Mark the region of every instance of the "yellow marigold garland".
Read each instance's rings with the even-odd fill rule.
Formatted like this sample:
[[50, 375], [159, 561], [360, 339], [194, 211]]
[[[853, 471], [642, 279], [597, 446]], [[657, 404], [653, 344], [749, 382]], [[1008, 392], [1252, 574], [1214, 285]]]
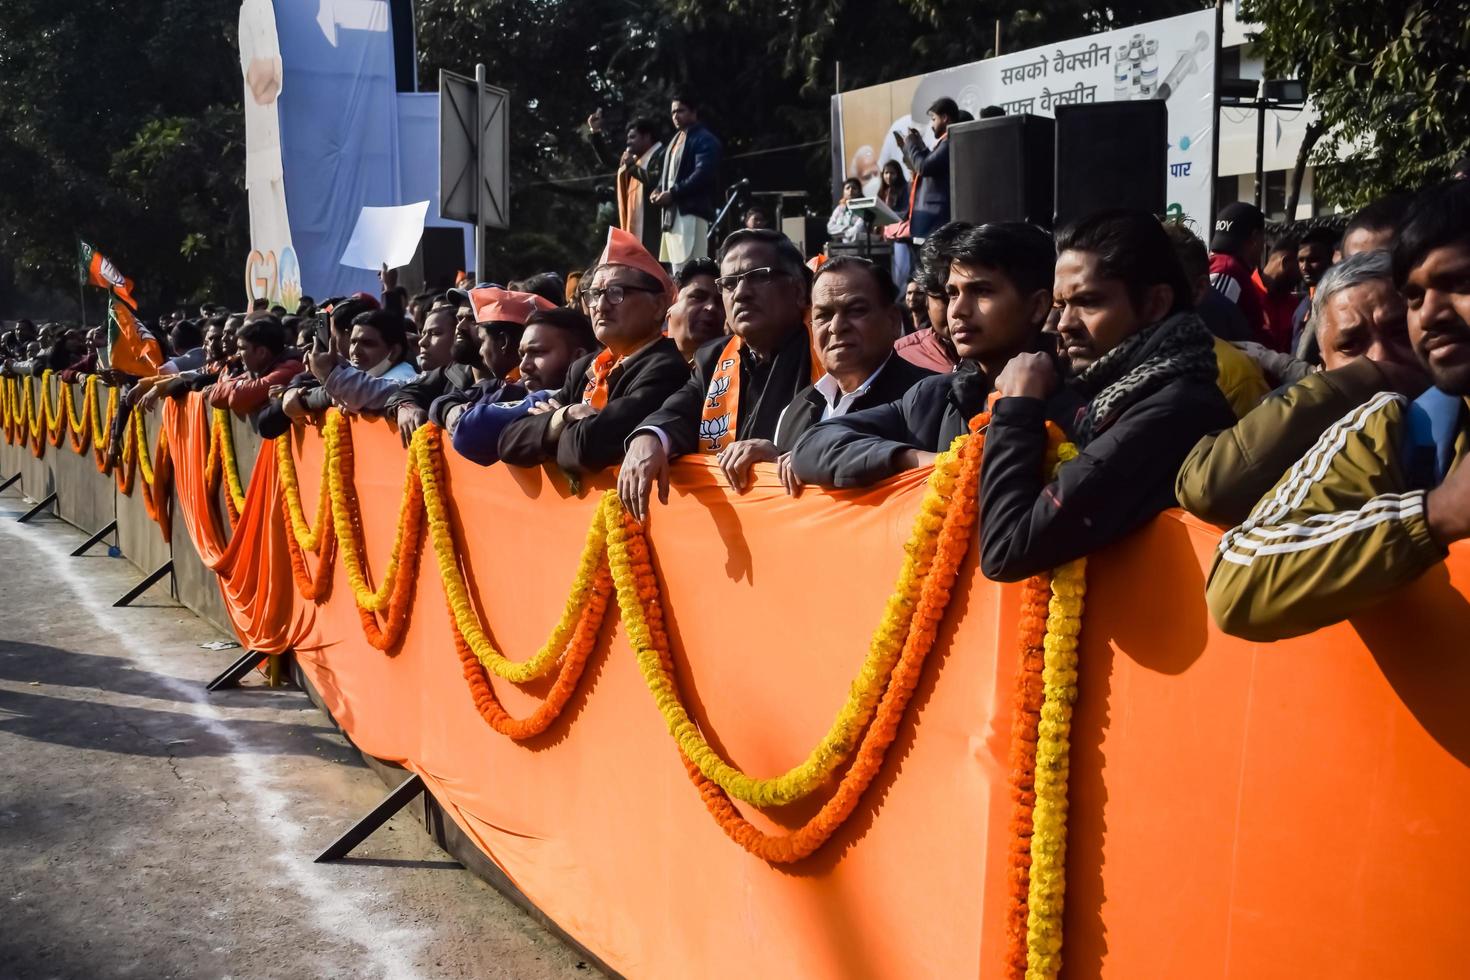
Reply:
[[[133, 443], [140, 471], [145, 485], [152, 487], [155, 477], [152, 455], [149, 449], [143, 413], [135, 410], [130, 419], [134, 431]], [[159, 453], [162, 454], [166, 440], [166, 431], [160, 428], [159, 445]]]
[[[1063, 941], [1062, 918], [1064, 904], [1070, 734], [1072, 713], [1078, 690], [1078, 647], [1086, 584], [1086, 557], [1065, 564], [1053, 572], [1045, 642], [1044, 696], [1037, 736], [1033, 821], [1027, 931], [1027, 980], [1046, 980], [1059, 974]], [[1058, 451], [1061, 464], [1077, 455], [1076, 447], [1067, 442]]]
[[460, 553], [455, 543], [443, 488], [431, 456], [430, 437], [438, 428], [424, 425], [415, 434], [410, 457], [416, 461], [429, 530], [445, 591], [455, 624], [479, 662], [498, 677], [516, 683], [524, 683], [548, 675], [568, 648], [585, 604], [589, 601], [596, 585], [598, 568], [606, 548], [602, 506], [595, 513], [564, 610], [550, 637], [536, 655], [524, 661], [512, 661], [496, 650], [487, 636], [475, 610], [459, 565]]
[[[322, 470], [315, 521], [311, 527], [306, 524], [295, 463], [289, 436], [284, 435], [275, 441], [283, 494], [290, 517], [291, 529], [300, 548], [315, 554], [320, 549], [327, 526], [332, 519], [331, 509], [331, 455], [324, 446]], [[329, 440], [336, 422], [330, 418], [324, 437]]]
[[91, 384], [92, 376], [84, 385], [83, 401], [78, 412], [70, 385], [63, 383], [62, 388], [65, 399], [66, 409], [66, 415], [71, 433], [80, 435], [86, 433], [90, 417], [92, 401], [95, 397], [95, 387]]
[[[29, 414], [29, 432], [34, 447], [39, 445], [39, 441], [44, 439], [46, 419], [40, 398], [34, 394], [33, 378], [22, 378], [22, 386], [25, 391], [26, 406]], [[38, 448], [36, 455], [41, 454]]]
[[393, 600], [399, 565], [404, 558], [410, 509], [421, 504], [413, 458], [408, 459], [395, 540], [389, 559], [377, 589], [369, 589], [359, 537], [360, 522], [351, 463], [350, 430], [340, 412], [334, 412], [335, 420], [329, 418], [326, 445], [331, 464], [329, 489], [336, 535], [342, 559], [356, 602], [360, 609], [376, 612], [386, 611]]
[[888, 684], [907, 636], [918, 597], [932, 564], [940, 532], [958, 471], [958, 456], [952, 450], [938, 457], [913, 527], [895, 588], [888, 601], [865, 660], [849, 688], [848, 697], [828, 731], [803, 762], [777, 777], [753, 778], [730, 764], [706, 741], [682, 704], [674, 678], [664, 670], [647, 634], [640, 605], [628, 602], [623, 593], [634, 590], [625, 556], [611, 561], [625, 625], [646, 683], [668, 727], [686, 757], [709, 779], [732, 797], [759, 806], [780, 806], [804, 798], [822, 786], [837, 767], [849, 758]]
[[224, 480], [236, 512], [244, 508], [245, 492], [239, 474], [238, 461], [236, 456], [228, 410], [215, 407], [212, 411], [212, 430], [214, 437], [211, 441], [211, 456], [223, 470]]

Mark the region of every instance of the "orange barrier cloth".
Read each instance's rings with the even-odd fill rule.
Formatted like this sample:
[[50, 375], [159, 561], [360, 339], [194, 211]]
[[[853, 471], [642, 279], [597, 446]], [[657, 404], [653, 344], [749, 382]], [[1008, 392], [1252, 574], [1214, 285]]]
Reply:
[[315, 610], [310, 603], [296, 596], [280, 509], [281, 494], [274, 453], [261, 453], [232, 537], [226, 542], [207, 472], [212, 419], [202, 397], [191, 395], [186, 402], [168, 398], [163, 405], [164, 430], [169, 433], [175, 490], [189, 538], [205, 565], [216, 573], [227, 610], [239, 636], [249, 649], [262, 653], [280, 653], [290, 649], [310, 633]]
[[[258, 459], [233, 541], [221, 550], [218, 520], [202, 491], [208, 415], [195, 397], [167, 417], [177, 490], [191, 539], [226, 576], [225, 595], [252, 648], [287, 638], [341, 726], [363, 750], [418, 771], [454, 819], [538, 906], [609, 964], [630, 976], [1004, 976], [1009, 896], [1010, 759], [1020, 588], [984, 582], [967, 556], [937, 643], [886, 765], [850, 821], [811, 859], [779, 869], [733, 845], [704, 810], [612, 613], [567, 709], [544, 734], [517, 744], [485, 724], [466, 685], [437, 573], [423, 565], [401, 645], [385, 654], [368, 647], [345, 581], [316, 606], [295, 593], [274, 454]], [[1072, 717], [1064, 961], [1068, 976], [1269, 977], [1459, 977], [1470, 864], [1470, 663], [1462, 649], [1470, 623], [1470, 560], [1464, 547], [1402, 594], [1352, 622], [1286, 643], [1260, 645], [1221, 636], [1209, 621], [1201, 596], [1218, 531], [1172, 512], [1089, 563], [1078, 704]], [[786, 498], [769, 466], [744, 498], [728, 493], [710, 462], [681, 460], [670, 505], [656, 507], [649, 533], [679, 680], [691, 714], [719, 754], [756, 776], [796, 766], [831, 723], [881, 615], [928, 472], [909, 473], [868, 491]], [[476, 467], [449, 453], [444, 472], [465, 572], [496, 647], [518, 660], [536, 651], [558, 618], [604, 479], [579, 500], [546, 471]], [[367, 568], [381, 574], [395, 537], [403, 484], [403, 450], [386, 424], [353, 422], [357, 493]], [[318, 431], [301, 437], [296, 466], [305, 514], [315, 513], [323, 452]], [[741, 811], [769, 833], [800, 826], [825, 800], [821, 792], [782, 809]], [[496, 696], [516, 718], [534, 713], [553, 679], [521, 686], [490, 677]]]

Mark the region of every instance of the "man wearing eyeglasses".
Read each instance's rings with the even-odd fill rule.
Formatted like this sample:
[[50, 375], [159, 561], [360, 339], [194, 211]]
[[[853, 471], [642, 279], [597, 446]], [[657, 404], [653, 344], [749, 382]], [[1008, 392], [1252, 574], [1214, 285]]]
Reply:
[[534, 466], [553, 458], [564, 471], [574, 475], [596, 472], [622, 460], [626, 438], [645, 417], [685, 384], [690, 371], [675, 342], [661, 335], [662, 325], [674, 293], [673, 280], [636, 237], [618, 228], [609, 228], [608, 241], [585, 295], [595, 334], [605, 349], [572, 363], [565, 385], [549, 400], [532, 409], [533, 414], [509, 424], [499, 438], [499, 458], [510, 465]]
[[804, 321], [808, 295], [807, 272], [800, 250], [781, 233], [766, 229], [741, 229], [728, 236], [720, 251], [720, 276], [717, 281], [733, 336], [711, 339], [695, 353], [693, 376], [633, 433], [619, 478], [619, 494], [625, 508], [639, 521], [647, 520], [650, 494], [657, 484], [660, 502], [667, 502], [669, 460], [694, 451], [714, 455], [731, 486], [742, 492], [749, 484], [750, 467], [757, 461], [777, 458], [774, 441], [780, 417], [793, 398], [815, 380], [810, 339]]

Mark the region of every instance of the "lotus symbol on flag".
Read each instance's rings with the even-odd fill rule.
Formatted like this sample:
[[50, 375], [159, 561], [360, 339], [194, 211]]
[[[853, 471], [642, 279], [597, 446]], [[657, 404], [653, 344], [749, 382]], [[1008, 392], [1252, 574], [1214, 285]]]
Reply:
[[105, 257], [99, 257], [99, 273], [106, 281], [114, 287], [120, 289], [124, 287], [124, 278], [116, 267], [110, 260]]

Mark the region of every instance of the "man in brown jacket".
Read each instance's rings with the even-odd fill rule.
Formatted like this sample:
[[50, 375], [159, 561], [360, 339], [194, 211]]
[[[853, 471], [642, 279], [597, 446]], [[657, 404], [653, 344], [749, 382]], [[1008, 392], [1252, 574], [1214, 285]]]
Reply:
[[1357, 255], [1326, 271], [1314, 296], [1314, 318], [1327, 371], [1314, 374], [1266, 399], [1232, 428], [1202, 438], [1186, 459], [1176, 478], [1176, 494], [1181, 506], [1198, 517], [1226, 527], [1242, 523], [1261, 499], [1329, 426], [1382, 390], [1395, 391], [1415, 398], [1429, 382], [1408, 340], [1405, 302], [1394, 287], [1390, 257], [1385, 251]]
[[1207, 585], [1207, 601], [1214, 619], [1226, 633], [1261, 642], [1303, 634], [1350, 617], [1442, 561], [1451, 543], [1470, 537], [1470, 466], [1459, 465], [1470, 451], [1470, 216], [1470, 182], [1459, 181], [1427, 192], [1416, 202], [1394, 247], [1394, 278], [1407, 303], [1410, 338], [1434, 385], [1412, 403], [1402, 395], [1381, 391], [1330, 427], [1253, 511], [1247, 520], [1223, 536]]

